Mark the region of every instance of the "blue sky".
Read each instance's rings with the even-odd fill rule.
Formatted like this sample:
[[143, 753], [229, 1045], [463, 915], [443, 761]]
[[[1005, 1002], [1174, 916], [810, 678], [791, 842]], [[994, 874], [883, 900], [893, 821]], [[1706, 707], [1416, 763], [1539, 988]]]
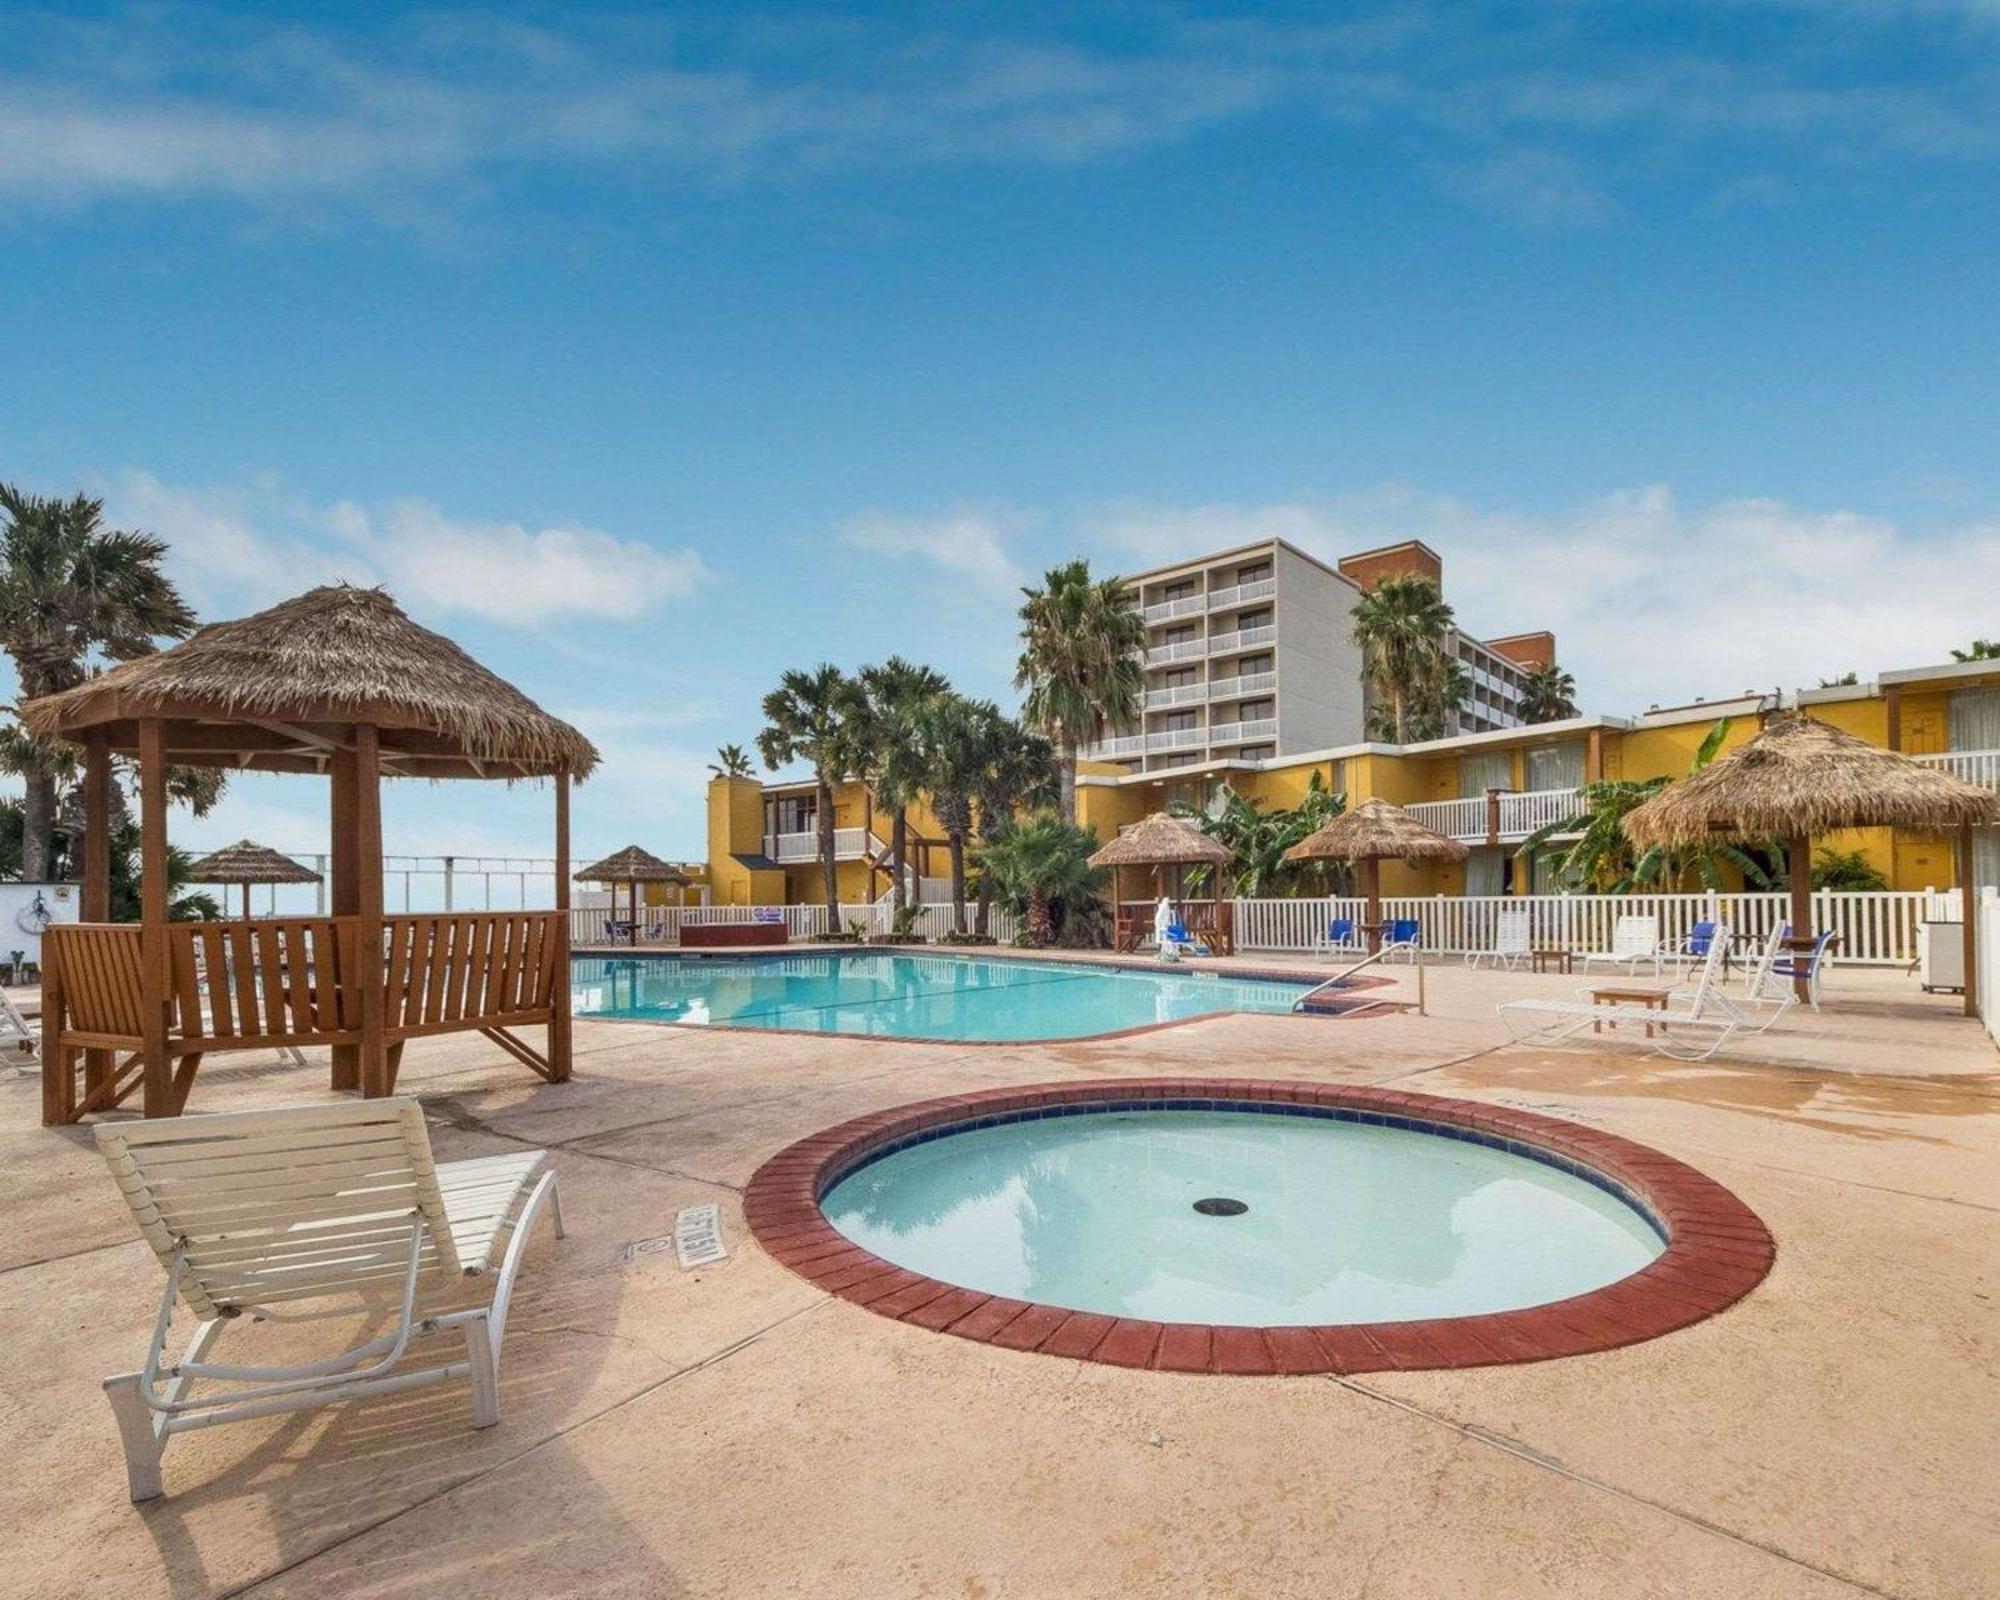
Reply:
[[[2000, 206], [2000, 5], [1993, 0], [1684, 0], [1684, 4], [874, 8], [10, 7], [0, 19], [0, 477], [53, 493], [83, 486], [174, 545], [173, 569], [207, 616], [233, 615], [335, 576], [375, 582], [599, 740], [608, 763], [578, 799], [579, 846], [701, 854], [703, 764], [720, 741], [752, 742], [758, 698], [785, 665], [913, 654], [1008, 702], [1017, 585], [1072, 553], [1112, 570], [1275, 531], [1325, 555], [1418, 535], [1444, 552], [1449, 595], [1474, 633], [1554, 626], [1589, 707], [1604, 710], [1927, 661], [2000, 623]], [[544, 848], [543, 803], [464, 784], [398, 791], [388, 808], [392, 850]], [[316, 845], [324, 797], [309, 782], [256, 780], [178, 838]]]

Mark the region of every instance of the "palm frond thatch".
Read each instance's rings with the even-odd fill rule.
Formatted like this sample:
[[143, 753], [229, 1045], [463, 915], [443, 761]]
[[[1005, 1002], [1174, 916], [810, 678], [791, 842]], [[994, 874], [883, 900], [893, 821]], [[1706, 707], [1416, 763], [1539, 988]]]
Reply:
[[655, 856], [636, 845], [631, 845], [616, 853], [581, 869], [574, 874], [575, 881], [602, 884], [651, 883], [689, 884], [692, 880], [679, 868]]
[[[26, 703], [20, 718], [37, 736], [70, 738], [85, 727], [153, 715], [184, 723], [378, 724], [385, 750], [415, 774], [533, 776], [565, 770], [580, 778], [595, 766], [599, 753], [579, 730], [552, 716], [446, 638], [415, 623], [381, 589], [322, 586], [249, 617], [205, 626], [171, 649], [123, 663], [73, 688]], [[243, 765], [298, 771], [296, 751], [245, 755]], [[173, 760], [191, 759], [170, 745]]]
[[189, 882], [232, 885], [300, 884], [320, 882], [321, 874], [278, 851], [249, 840], [241, 840], [191, 862], [186, 873]]
[[1761, 840], [1810, 836], [1847, 828], [1891, 826], [1920, 831], [1938, 831], [1995, 820], [1994, 793], [1800, 714], [1773, 720], [1756, 738], [1629, 812], [1622, 821], [1627, 835], [1640, 846], [1697, 844], [1720, 838]]
[[1225, 864], [1234, 858], [1227, 846], [1205, 834], [1190, 823], [1164, 812], [1156, 812], [1124, 831], [1089, 857], [1090, 866], [1102, 867]]
[[1372, 798], [1333, 819], [1287, 852], [1288, 861], [1330, 860], [1353, 861], [1393, 859], [1460, 861], [1468, 855], [1468, 847], [1432, 830], [1401, 808], [1379, 798]]

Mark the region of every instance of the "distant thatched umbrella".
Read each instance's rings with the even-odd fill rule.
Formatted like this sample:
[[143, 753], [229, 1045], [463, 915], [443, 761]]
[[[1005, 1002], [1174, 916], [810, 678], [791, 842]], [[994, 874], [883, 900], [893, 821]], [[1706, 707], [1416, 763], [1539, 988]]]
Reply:
[[[1155, 869], [1155, 889], [1163, 893], [1160, 868], [1207, 865], [1215, 869], [1216, 932], [1228, 940], [1230, 931], [1223, 927], [1222, 894], [1219, 869], [1234, 859], [1233, 851], [1186, 820], [1157, 811], [1119, 834], [1088, 858], [1092, 866], [1112, 868], [1114, 908], [1120, 912], [1115, 920], [1123, 925], [1122, 869], [1129, 866], [1149, 866]], [[1118, 943], [1124, 947], [1126, 931], [1132, 931], [1136, 945], [1139, 918], [1132, 918], [1130, 930], [1120, 926]]]
[[[1972, 828], [1995, 819], [1994, 793], [1800, 714], [1773, 719], [1754, 739], [1628, 813], [1622, 821], [1627, 836], [1640, 847], [1702, 844], [1722, 839], [1741, 841], [1783, 839], [1787, 846], [1794, 936], [1805, 938], [1811, 923], [1811, 836], [1841, 829], [1889, 826], [1925, 832], [1960, 832], [1960, 883], [1965, 898], [1968, 1012], [1974, 1007]], [[1807, 980], [1802, 974], [1795, 981], [1803, 999]]]
[[628, 886], [633, 941], [636, 945], [639, 919], [638, 904], [638, 884], [643, 883], [666, 883], [685, 886], [692, 881], [683, 871], [635, 845], [631, 845], [618, 852], [586, 867], [574, 874], [576, 881], [603, 884], [612, 888], [612, 910], [615, 910], [615, 885], [623, 883]]
[[1466, 846], [1432, 830], [1399, 807], [1377, 797], [1339, 815], [1286, 852], [1286, 859], [1297, 862], [1331, 860], [1365, 863], [1363, 875], [1371, 949], [1378, 947], [1381, 920], [1380, 863], [1383, 859], [1463, 861], [1469, 852]]
[[248, 840], [241, 840], [190, 863], [188, 874], [193, 882], [243, 886], [243, 914], [246, 921], [251, 917], [250, 890], [253, 885], [320, 883], [320, 873], [277, 851]]

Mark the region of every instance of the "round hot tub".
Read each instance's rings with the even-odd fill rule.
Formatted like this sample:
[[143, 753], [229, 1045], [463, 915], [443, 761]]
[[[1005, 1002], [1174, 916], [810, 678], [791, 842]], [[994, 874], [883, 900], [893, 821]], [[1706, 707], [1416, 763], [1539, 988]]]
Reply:
[[752, 1229], [775, 1257], [831, 1291], [888, 1316], [1009, 1347], [1170, 1369], [1252, 1372], [1355, 1371], [1538, 1359], [1631, 1343], [1709, 1316], [1755, 1286], [1773, 1259], [1769, 1234], [1735, 1196], [1680, 1162], [1607, 1134], [1524, 1112], [1428, 1096], [1325, 1085], [1133, 1081], [1001, 1091], [924, 1103], [856, 1121], [791, 1147], [757, 1173], [745, 1202]]

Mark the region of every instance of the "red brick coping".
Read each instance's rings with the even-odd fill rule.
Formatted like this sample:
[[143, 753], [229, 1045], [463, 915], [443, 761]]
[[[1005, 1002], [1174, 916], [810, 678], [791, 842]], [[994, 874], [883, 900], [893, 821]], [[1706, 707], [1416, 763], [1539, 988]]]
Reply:
[[[1530, 1361], [1606, 1350], [1656, 1337], [1715, 1315], [1749, 1292], [1770, 1270], [1776, 1247], [1758, 1217], [1731, 1192], [1682, 1162], [1615, 1135], [1533, 1113], [1472, 1101], [1374, 1088], [1285, 1081], [1145, 1078], [1022, 1086], [919, 1102], [852, 1120], [789, 1146], [758, 1170], [745, 1193], [745, 1218], [758, 1241], [776, 1260], [831, 1293], [884, 1316], [1006, 1348], [1158, 1370], [1255, 1375], [1450, 1368]], [[1462, 1317], [1346, 1325], [1245, 1327], [1153, 1322], [1034, 1304], [948, 1284], [895, 1266], [839, 1234], [820, 1211], [820, 1196], [868, 1157], [919, 1132], [1037, 1108], [1135, 1101], [1255, 1109], [1261, 1104], [1327, 1106], [1532, 1146], [1538, 1158], [1574, 1167], [1649, 1211], [1669, 1241], [1663, 1254], [1637, 1273], [1586, 1294], [1530, 1308]]]

